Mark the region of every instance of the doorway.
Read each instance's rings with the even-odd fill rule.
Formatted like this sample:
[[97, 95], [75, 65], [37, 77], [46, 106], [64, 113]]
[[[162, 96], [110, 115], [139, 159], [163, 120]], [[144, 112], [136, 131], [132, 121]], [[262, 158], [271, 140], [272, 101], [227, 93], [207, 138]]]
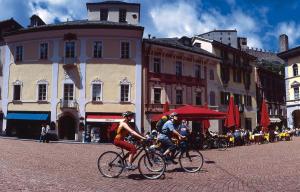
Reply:
[[75, 138], [76, 123], [75, 118], [70, 115], [63, 115], [59, 120], [58, 125], [59, 139], [70, 140], [74, 140]]

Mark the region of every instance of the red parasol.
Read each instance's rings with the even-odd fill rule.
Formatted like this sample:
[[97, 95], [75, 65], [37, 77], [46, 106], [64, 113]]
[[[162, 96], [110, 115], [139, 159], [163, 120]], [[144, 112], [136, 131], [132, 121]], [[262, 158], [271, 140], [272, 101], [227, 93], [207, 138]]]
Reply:
[[261, 110], [261, 119], [260, 124], [266, 132], [268, 129], [268, 127], [270, 123], [270, 119], [269, 117], [267, 104], [266, 103], [264, 98], [262, 103]]
[[234, 101], [232, 96], [231, 95], [229, 103], [226, 117], [224, 126], [228, 128], [235, 126], [234, 111]]
[[239, 129], [240, 129], [241, 126], [240, 121], [240, 116], [239, 109], [238, 105], [235, 105], [235, 120], [236, 128]]

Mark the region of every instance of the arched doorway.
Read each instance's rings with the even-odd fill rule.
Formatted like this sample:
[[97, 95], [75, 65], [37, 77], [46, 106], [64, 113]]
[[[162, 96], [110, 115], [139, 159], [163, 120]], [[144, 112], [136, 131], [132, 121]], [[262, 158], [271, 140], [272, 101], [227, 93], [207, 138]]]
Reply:
[[65, 114], [59, 118], [58, 125], [59, 139], [74, 140], [75, 138], [76, 122], [74, 117], [68, 114]]
[[293, 119], [294, 125], [295, 128], [299, 128], [300, 126], [300, 110], [296, 110], [292, 112]]

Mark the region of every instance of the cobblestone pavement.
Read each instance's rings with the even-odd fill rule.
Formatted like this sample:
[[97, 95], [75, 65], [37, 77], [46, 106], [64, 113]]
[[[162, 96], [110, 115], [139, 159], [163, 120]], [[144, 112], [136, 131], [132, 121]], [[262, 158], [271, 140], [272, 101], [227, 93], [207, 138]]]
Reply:
[[124, 173], [117, 179], [110, 179], [102, 177], [98, 171], [96, 163], [98, 156], [103, 152], [110, 149], [117, 150], [111, 145], [97, 145], [77, 144], [55, 143], [40, 143], [33, 141], [26, 141], [6, 139], [0, 138], [0, 191], [109, 191], [194, 191], [235, 191], [300, 191], [300, 137], [296, 138], [294, 137], [292, 141], [283, 141], [275, 143], [230, 148], [226, 151], [212, 150], [203, 152], [205, 163], [201, 172], [192, 174], [178, 171], [176, 167], [168, 167], [168, 171], [163, 179], [157, 180], [145, 180], [140, 177], [137, 171]]

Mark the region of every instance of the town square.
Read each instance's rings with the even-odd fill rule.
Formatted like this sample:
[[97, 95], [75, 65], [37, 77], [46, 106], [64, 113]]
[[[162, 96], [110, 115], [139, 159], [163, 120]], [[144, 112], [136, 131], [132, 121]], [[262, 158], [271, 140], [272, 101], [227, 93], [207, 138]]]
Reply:
[[288, 4], [281, 1], [219, 0], [154, 0], [126, 0], [122, 1], [88, 0], [26, 0], [0, 0], [0, 175], [0, 191], [292, 191], [300, 191], [299, 179], [300, 175], [300, 99], [299, 95], [300, 79], [299, 71], [300, 57], [300, 23], [294, 19], [299, 17], [300, 2], [293, 0]]

